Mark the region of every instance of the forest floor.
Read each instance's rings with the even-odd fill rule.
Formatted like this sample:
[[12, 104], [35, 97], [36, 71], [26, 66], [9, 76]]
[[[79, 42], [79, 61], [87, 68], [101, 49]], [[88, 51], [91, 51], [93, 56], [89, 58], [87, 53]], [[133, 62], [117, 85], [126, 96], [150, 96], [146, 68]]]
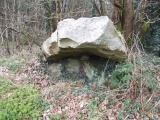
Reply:
[[[146, 71], [154, 75], [156, 81], [156, 85], [151, 87], [156, 87], [156, 89], [149, 88], [144, 85], [144, 86], [136, 81], [135, 78], [132, 78], [132, 82], [130, 82], [128, 88], [118, 88], [112, 89], [108, 86], [100, 86], [95, 82], [86, 83], [85, 80], [81, 79], [77, 81], [73, 81], [55, 80], [49, 76], [48, 72], [46, 68], [46, 63], [42, 62], [40, 56], [41, 52], [39, 48], [31, 51], [24, 50], [16, 54], [12, 55], [8, 57], [4, 56], [0, 56], [0, 104], [3, 101], [11, 102], [8, 99], [12, 96], [13, 92], [17, 87], [22, 86], [34, 86], [34, 89], [38, 90], [41, 96], [46, 104], [41, 104], [45, 108], [39, 113], [37, 113], [38, 117], [44, 120], [107, 120], [156, 120], [160, 120], [160, 65], [159, 58], [155, 59], [157, 64], [151, 64], [147, 65], [150, 71]], [[0, 119], [5, 120], [6, 118], [9, 120], [13, 118], [7, 118], [7, 115], [2, 115], [4, 111], [8, 111], [4, 114], [7, 114], [9, 110], [11, 111], [15, 111], [16, 107], [11, 108], [0, 105], [0, 109], [3, 109], [0, 113]], [[34, 117], [33, 113], [30, 113], [32, 117], [24, 116], [25, 114], [20, 115], [19, 119], [33, 119]], [[146, 72], [139, 67], [136, 69], [142, 74]], [[40, 107], [36, 107], [31, 108], [34, 113], [34, 108], [37, 112]], [[130, 71], [126, 73], [130, 75]], [[30, 112], [26, 110], [24, 113]], [[21, 100], [24, 101], [25, 97]], [[11, 101], [14, 102], [15, 98]], [[21, 112], [21, 108], [20, 110], [17, 112]], [[16, 97], [19, 99], [19, 96]], [[9, 103], [5, 103], [7, 105]]]

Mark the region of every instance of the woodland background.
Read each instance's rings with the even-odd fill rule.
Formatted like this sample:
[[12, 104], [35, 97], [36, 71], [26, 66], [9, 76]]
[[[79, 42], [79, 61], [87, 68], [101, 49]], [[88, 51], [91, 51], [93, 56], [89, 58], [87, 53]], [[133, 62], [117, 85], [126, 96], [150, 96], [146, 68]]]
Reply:
[[[146, 38], [147, 38], [153, 34], [155, 34], [154, 37], [155, 39], [155, 36], [159, 37], [159, 25], [160, 7], [159, 9], [160, 2], [157, 0], [0, 0], [0, 31], [1, 45], [4, 46], [5, 50], [8, 54], [12, 54], [23, 45], [28, 44], [30, 48], [34, 43], [40, 46], [42, 42], [48, 37], [56, 30], [57, 23], [62, 20], [68, 18], [74, 18], [76, 19], [82, 17], [90, 17], [107, 15], [114, 23], [118, 30], [119, 30], [123, 33], [126, 40], [129, 46], [134, 42], [134, 38], [138, 38], [142, 40], [146, 35], [150, 28], [151, 31]], [[151, 45], [151, 43], [156, 44], [150, 40], [150, 43], [146, 42], [143, 44]], [[159, 38], [156, 38], [156, 43], [159, 44]], [[142, 41], [147, 41], [146, 39]]]

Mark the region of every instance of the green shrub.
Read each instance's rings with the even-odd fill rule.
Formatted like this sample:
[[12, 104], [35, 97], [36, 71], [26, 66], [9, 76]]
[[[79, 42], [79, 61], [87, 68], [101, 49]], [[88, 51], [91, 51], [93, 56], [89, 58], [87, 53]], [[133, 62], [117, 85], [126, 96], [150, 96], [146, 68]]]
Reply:
[[16, 89], [16, 85], [15, 87], [8, 78], [5, 78], [5, 79], [1, 77], [0, 78], [0, 95], [2, 95], [2, 96], [6, 94], [6, 93], [10, 93], [12, 91]]
[[125, 88], [129, 86], [129, 83], [131, 79], [132, 78], [131, 73], [133, 70], [133, 64], [128, 62], [124, 62], [126, 63], [121, 63], [116, 66], [116, 68], [112, 73], [110, 79], [110, 86], [114, 88], [117, 87], [121, 87]]
[[157, 77], [156, 73], [159, 73], [160, 69], [160, 57], [158, 57], [151, 55], [147, 55], [149, 56], [137, 57], [134, 62], [127, 62], [121, 63], [117, 65], [115, 70], [112, 73], [110, 79], [110, 86], [113, 88], [128, 88], [130, 85], [130, 83], [133, 79], [134, 78], [139, 85], [141, 81], [142, 83], [143, 81], [143, 85], [147, 87], [151, 90], [153, 90], [157, 88], [158, 84]]
[[41, 114], [42, 110], [44, 110], [45, 105], [47, 105], [42, 99], [38, 91], [32, 87], [27, 86], [21, 87], [21, 86], [17, 88], [8, 98], [4, 98], [0, 99], [0, 120], [8, 120], [25, 119], [29, 119], [38, 118]]

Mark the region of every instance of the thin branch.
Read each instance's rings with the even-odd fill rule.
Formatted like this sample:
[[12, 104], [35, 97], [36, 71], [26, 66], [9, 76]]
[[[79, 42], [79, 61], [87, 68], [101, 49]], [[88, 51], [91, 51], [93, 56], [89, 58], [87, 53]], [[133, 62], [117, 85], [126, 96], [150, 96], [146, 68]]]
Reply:
[[3, 45], [4, 41], [3, 35], [8, 28], [7, 26], [1, 34], [2, 44], [0, 45]]
[[116, 3], [115, 1], [109, 0], [114, 6], [122, 10], [124, 10], [124, 7], [121, 5]]
[[93, 5], [93, 6], [96, 10], [99, 16], [101, 16], [101, 13], [99, 9], [96, 4], [95, 0], [91, 0], [91, 2]]
[[137, 21], [140, 9], [144, 0], [141, 0], [139, 3], [135, 13], [135, 20], [134, 18], [135, 22], [136, 24], [136, 20]]

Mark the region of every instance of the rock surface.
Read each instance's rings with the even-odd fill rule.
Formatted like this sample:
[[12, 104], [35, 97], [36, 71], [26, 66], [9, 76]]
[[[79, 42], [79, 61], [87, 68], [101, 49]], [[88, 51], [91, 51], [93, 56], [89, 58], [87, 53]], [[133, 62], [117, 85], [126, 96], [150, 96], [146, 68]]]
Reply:
[[109, 75], [112, 73], [116, 66], [118, 62], [108, 59], [104, 58], [100, 58], [97, 56], [90, 56], [92, 57], [87, 60], [83, 60], [75, 58], [66, 58], [62, 59], [57, 62], [49, 62], [48, 67], [49, 74], [51, 78], [52, 81], [62, 80], [63, 81], [67, 81], [71, 80], [76, 81], [80, 81], [82, 80], [86, 82], [96, 82], [100, 85], [101, 85], [109, 80]]
[[122, 35], [117, 31], [112, 22], [107, 16], [101, 16], [103, 17], [84, 18], [80, 18], [76, 20], [72, 19], [66, 19], [58, 23], [57, 30], [53, 33], [52, 34], [50, 38], [43, 42], [42, 49], [44, 53], [46, 56], [47, 60], [58, 60], [62, 58], [69, 57], [87, 55], [96, 55], [105, 58], [114, 59], [112, 60], [121, 61], [125, 59], [126, 59], [126, 54], [127, 50], [125, 46], [125, 41]]

